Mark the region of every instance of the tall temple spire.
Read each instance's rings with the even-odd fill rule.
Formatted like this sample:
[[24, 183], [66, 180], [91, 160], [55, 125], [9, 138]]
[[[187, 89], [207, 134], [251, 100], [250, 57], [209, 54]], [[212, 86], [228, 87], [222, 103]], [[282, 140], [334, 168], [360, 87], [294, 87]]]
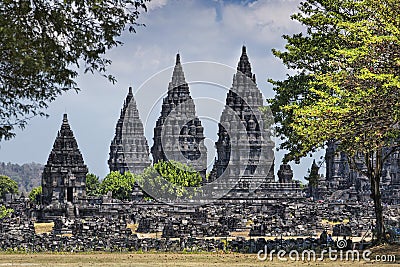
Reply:
[[246, 50], [246, 46], [243, 45], [242, 48], [242, 53], [236, 70], [242, 73], [253, 80], [254, 83], [255, 81], [255, 77], [252, 73], [251, 69], [251, 65], [248, 58]]
[[[246, 180], [240, 185], [248, 185], [250, 181], [256, 180], [265, 182], [267, 181], [272, 182], [274, 179], [272, 166], [274, 161], [273, 150], [274, 145], [263, 128], [264, 123], [259, 109], [263, 104], [263, 97], [255, 82], [255, 78], [251, 71], [251, 66], [246, 51], [246, 47], [243, 46], [236, 73], [233, 78], [233, 84], [227, 94], [225, 107], [221, 115], [218, 132], [218, 140], [215, 144], [217, 149], [217, 158], [214, 164], [209, 180], [213, 181], [218, 178], [224, 176], [230, 177], [234, 180], [242, 179]], [[244, 134], [239, 137], [240, 142], [235, 141], [235, 134], [243, 132], [244, 127]], [[239, 173], [243, 173], [243, 177], [240, 177]], [[235, 119], [239, 120], [236, 124]]]
[[73, 203], [80, 197], [86, 196], [86, 175], [88, 170], [84, 162], [76, 140], [71, 129], [68, 121], [67, 114], [64, 113], [61, 128], [58, 133], [48, 159], [47, 163], [44, 168], [42, 176], [42, 185], [43, 195], [42, 201], [44, 205], [55, 204], [59, 203], [63, 204], [68, 202]]
[[180, 59], [179, 52], [176, 56], [176, 61], [171, 81], [169, 84], [167, 95], [163, 100], [162, 108], [160, 116], [157, 121], [154, 130], [154, 142], [151, 151], [153, 159], [153, 163], [172, 160], [187, 164], [193, 167], [205, 178], [207, 157], [207, 152], [204, 143], [204, 139], [203, 128], [199, 119], [196, 115], [194, 102], [190, 95], [189, 87], [186, 81]]
[[183, 70], [180, 59], [180, 55], [179, 52], [176, 56], [176, 61], [175, 66], [173, 72], [172, 81], [170, 82], [169, 89], [170, 90], [181, 85], [186, 84], [186, 82]]
[[116, 126], [115, 135], [111, 143], [108, 164], [111, 171], [118, 171], [122, 173], [129, 171], [137, 174], [142, 173], [144, 169], [150, 165], [149, 152], [147, 141], [144, 135], [144, 130], [143, 125], [140, 119], [138, 110], [133, 95], [131, 86], [129, 90], [122, 109], [121, 110], [121, 114]]

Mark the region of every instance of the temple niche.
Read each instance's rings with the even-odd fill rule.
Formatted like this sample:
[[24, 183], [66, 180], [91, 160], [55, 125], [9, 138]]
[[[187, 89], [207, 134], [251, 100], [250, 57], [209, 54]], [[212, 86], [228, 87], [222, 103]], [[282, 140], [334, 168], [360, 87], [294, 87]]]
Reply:
[[84, 198], [86, 195], [86, 174], [88, 173], [88, 169], [84, 162], [76, 140], [68, 122], [67, 114], [64, 114], [60, 131], [58, 133], [48, 159], [47, 163], [44, 168], [42, 176], [42, 205], [45, 210], [51, 210], [53, 215], [60, 215], [68, 212], [68, 207], [72, 207], [72, 213], [74, 213], [73, 204], [78, 203], [80, 198]]
[[263, 98], [259, 89], [257, 88], [255, 76], [252, 72], [245, 45], [243, 46], [241, 56], [237, 68], [237, 72], [233, 78], [233, 84], [227, 94], [225, 107], [220, 118], [218, 133], [218, 141], [215, 143], [217, 151], [217, 157], [210, 175], [210, 182], [222, 177], [229, 182], [237, 183], [238, 189], [248, 189], [250, 182], [255, 182], [261, 184], [274, 181], [273, 167], [274, 161], [274, 155], [273, 151], [274, 145], [269, 136], [268, 131], [264, 131], [265, 126], [259, 108], [263, 106]]
[[147, 141], [144, 135], [144, 130], [142, 122], [140, 119], [139, 114], [134, 97], [130, 86], [129, 91], [121, 111], [120, 117], [117, 123], [114, 138], [111, 143], [108, 163], [110, 171], [118, 171], [123, 174], [124, 172], [129, 171], [132, 173], [141, 174], [146, 167], [150, 166], [151, 162], [149, 156], [149, 150]]
[[207, 151], [204, 142], [204, 130], [200, 120], [196, 115], [195, 105], [189, 91], [189, 87], [186, 81], [180, 60], [180, 55], [177, 54], [171, 82], [169, 83], [167, 95], [163, 100], [161, 113], [156, 123], [154, 130], [153, 145], [151, 149], [154, 164], [160, 161], [168, 161], [173, 160], [190, 166], [199, 172], [204, 180], [206, 176], [207, 162]]

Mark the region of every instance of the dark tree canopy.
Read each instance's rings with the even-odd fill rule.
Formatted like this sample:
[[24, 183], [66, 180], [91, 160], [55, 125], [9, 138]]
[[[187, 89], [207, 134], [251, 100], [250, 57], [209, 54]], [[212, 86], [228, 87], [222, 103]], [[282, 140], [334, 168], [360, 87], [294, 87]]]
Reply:
[[40, 204], [41, 200], [42, 188], [43, 187], [39, 186], [32, 189], [28, 196], [30, 201], [35, 204]]
[[100, 191], [100, 182], [99, 177], [94, 174], [90, 173], [89, 172], [86, 176], [86, 194], [89, 196], [96, 196], [100, 194], [99, 189]]
[[146, 10], [145, 0], [104, 0], [88, 1], [66, 0], [62, 1], [54, 0], [1, 0], [0, 6], [0, 140], [12, 138], [15, 134], [13, 130], [16, 126], [23, 128], [31, 117], [38, 115], [45, 116], [44, 110], [48, 104], [63, 92], [70, 90], [79, 90], [74, 79], [78, 76], [77, 67], [83, 64], [85, 72], [99, 72], [114, 83], [114, 77], [105, 74], [107, 66], [112, 62], [104, 57], [105, 51], [122, 44], [117, 38], [128, 25], [129, 32], [134, 32], [140, 12]]
[[0, 198], [3, 198], [7, 193], [16, 194], [18, 193], [18, 184], [13, 180], [7, 176], [1, 175], [0, 176]]

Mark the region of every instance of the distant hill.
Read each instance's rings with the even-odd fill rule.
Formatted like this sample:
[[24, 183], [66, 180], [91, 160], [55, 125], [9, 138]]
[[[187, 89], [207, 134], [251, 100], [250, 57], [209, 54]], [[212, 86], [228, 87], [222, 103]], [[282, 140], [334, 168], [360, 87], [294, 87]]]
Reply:
[[41, 177], [44, 165], [37, 163], [27, 163], [22, 165], [11, 163], [0, 162], [0, 175], [4, 175], [8, 176], [17, 182], [19, 187], [19, 191], [29, 193], [33, 187], [38, 187], [41, 183]]

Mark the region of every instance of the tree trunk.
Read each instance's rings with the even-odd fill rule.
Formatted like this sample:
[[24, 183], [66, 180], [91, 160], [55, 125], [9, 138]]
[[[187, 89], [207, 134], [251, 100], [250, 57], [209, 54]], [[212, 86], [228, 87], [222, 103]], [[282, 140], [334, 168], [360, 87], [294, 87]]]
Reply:
[[384, 222], [383, 215], [383, 211], [381, 198], [380, 187], [380, 175], [379, 177], [375, 176], [376, 177], [371, 177], [371, 199], [372, 197], [374, 203], [375, 217], [376, 219], [375, 228], [377, 240], [376, 239], [377, 244], [382, 243], [386, 241]]
[[375, 216], [376, 220], [375, 225], [376, 240], [376, 244], [384, 243], [386, 241], [385, 230], [383, 215], [382, 200], [381, 201], [380, 183], [382, 174], [383, 164], [384, 159], [382, 153], [382, 148], [376, 150], [373, 152], [365, 153], [365, 158], [368, 171], [367, 170], [368, 177], [370, 181], [371, 191], [371, 197], [374, 203]]

